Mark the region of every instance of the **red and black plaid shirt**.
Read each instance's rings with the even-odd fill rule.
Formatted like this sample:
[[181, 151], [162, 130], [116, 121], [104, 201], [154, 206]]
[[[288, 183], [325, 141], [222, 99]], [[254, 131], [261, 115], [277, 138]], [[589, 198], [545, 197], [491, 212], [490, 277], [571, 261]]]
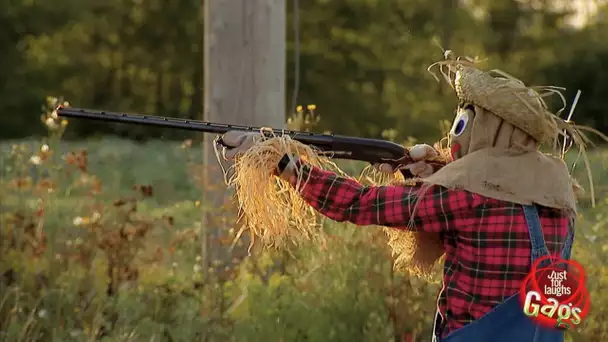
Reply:
[[[419, 187], [395, 186], [364, 186], [354, 180], [340, 177], [333, 173], [313, 167], [307, 166], [302, 169], [308, 182], [301, 188], [301, 195], [306, 202], [326, 217], [339, 222], [347, 221], [357, 225], [377, 225], [405, 229], [414, 212], [413, 221], [415, 230], [440, 233], [445, 247], [446, 257], [443, 275], [443, 287], [439, 295], [438, 308], [443, 319], [442, 336], [481, 317], [498, 304], [519, 291], [520, 283], [527, 274], [531, 265], [529, 233], [521, 205], [489, 198], [467, 191], [433, 186], [419, 198], [418, 193]], [[565, 212], [540, 207], [539, 212], [547, 246], [551, 254], [559, 253], [568, 231], [569, 217]], [[412, 207], [419, 201], [415, 213]]]

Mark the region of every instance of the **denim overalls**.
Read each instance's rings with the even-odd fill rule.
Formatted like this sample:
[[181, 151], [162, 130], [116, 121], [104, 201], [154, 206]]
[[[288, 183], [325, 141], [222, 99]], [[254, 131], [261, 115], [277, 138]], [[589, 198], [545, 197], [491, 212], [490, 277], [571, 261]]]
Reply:
[[[451, 333], [443, 339], [439, 337], [438, 327], [440, 327], [441, 317], [437, 311], [433, 334], [433, 342], [483, 342], [487, 341], [494, 342], [564, 342], [564, 331], [540, 327], [524, 314], [519, 299], [519, 293], [509, 298], [479, 319]], [[544, 239], [537, 209], [534, 205], [523, 206], [531, 242], [531, 254], [532, 264], [537, 259], [543, 256], [549, 255]], [[574, 236], [574, 231], [571, 223], [561, 255], [563, 259], [569, 260]]]

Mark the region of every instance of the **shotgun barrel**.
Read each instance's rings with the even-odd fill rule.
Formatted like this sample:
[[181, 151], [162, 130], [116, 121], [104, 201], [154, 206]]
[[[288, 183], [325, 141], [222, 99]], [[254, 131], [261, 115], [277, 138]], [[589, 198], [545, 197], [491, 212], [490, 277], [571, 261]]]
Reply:
[[[365, 161], [373, 164], [380, 163], [386, 163], [396, 167], [413, 162], [407, 150], [401, 145], [385, 140], [328, 134], [313, 133], [280, 129], [269, 129], [258, 127], [225, 124], [148, 115], [122, 113], [76, 108], [59, 107], [56, 110], [59, 117], [76, 118], [99, 121], [172, 128], [222, 135], [230, 131], [239, 131], [264, 132], [268, 134], [277, 136], [288, 135], [293, 139], [315, 148], [329, 157], [339, 159]], [[403, 173], [406, 178], [414, 177], [406, 168]]]

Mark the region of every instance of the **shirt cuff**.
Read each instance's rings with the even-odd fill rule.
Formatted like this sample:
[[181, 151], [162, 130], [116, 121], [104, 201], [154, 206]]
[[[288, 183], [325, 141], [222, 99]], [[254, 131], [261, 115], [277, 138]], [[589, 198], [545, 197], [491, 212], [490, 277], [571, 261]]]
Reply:
[[285, 154], [279, 161], [275, 170], [275, 176], [277, 176], [285, 179], [291, 181], [291, 179], [299, 175], [299, 170], [303, 164], [300, 159], [290, 154]]
[[276, 173], [277, 175], [281, 175], [289, 165], [293, 158], [288, 154], [286, 153], [280, 160], [278, 163]]

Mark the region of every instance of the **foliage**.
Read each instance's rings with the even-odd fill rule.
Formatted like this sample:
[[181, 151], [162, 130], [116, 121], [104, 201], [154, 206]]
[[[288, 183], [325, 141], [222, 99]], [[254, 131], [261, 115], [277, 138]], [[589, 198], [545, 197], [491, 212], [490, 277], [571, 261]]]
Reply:
[[[588, 17], [588, 25], [578, 28], [567, 25], [573, 13], [567, 4], [557, 8], [554, 1], [508, 0], [477, 0], [437, 2], [414, 0], [311, 0], [299, 2], [299, 47], [295, 46], [293, 3], [288, 1], [288, 98], [291, 103], [295, 63], [293, 52], [299, 50], [301, 75], [298, 96], [300, 103], [315, 102], [322, 117], [319, 128], [342, 134], [376, 137], [387, 127], [395, 128], [400, 141], [411, 135], [424, 140], [435, 140], [439, 137], [438, 122], [450, 118], [455, 100], [446, 86], [437, 84], [425, 70], [430, 63], [442, 58], [441, 46], [459, 53], [489, 59], [488, 66], [503, 69], [529, 83], [567, 87], [570, 100], [579, 88], [584, 93], [575, 118], [580, 123], [592, 123], [602, 131], [608, 130], [603, 113], [606, 107], [604, 99], [606, 64], [601, 62], [606, 49], [606, 5], [600, 6], [595, 16]], [[30, 123], [40, 98], [49, 94], [67, 96], [79, 107], [138, 112], [167, 116], [194, 118], [202, 114], [203, 72], [203, 1], [177, 0], [171, 2], [114, 0], [99, 2], [67, 1], [4, 1], [0, 42], [6, 51], [1, 55], [0, 82], [4, 91], [0, 96], [0, 112], [5, 113], [0, 131], [0, 138], [19, 138], [45, 132]], [[123, 125], [74, 122], [67, 137], [83, 137], [109, 133], [140, 139], [157, 136], [180, 139], [185, 138], [178, 132], [146, 127], [127, 127]]]
[[[293, 254], [254, 250], [250, 257], [241, 244], [224, 260], [216, 260], [210, 273], [203, 272], [198, 237], [202, 226], [201, 211], [211, 213], [197, 199], [200, 191], [192, 191], [199, 183], [194, 174], [183, 173], [200, 163], [200, 148], [188, 140], [182, 144], [151, 141], [143, 145], [117, 139], [83, 142], [66, 142], [60, 139], [67, 124], [49, 124], [58, 100], [50, 97], [46, 114], [41, 118], [49, 132], [48, 138], [38, 141], [31, 140], [0, 145], [2, 164], [0, 190], [3, 195], [0, 211], [0, 341], [86, 341], [91, 340], [124, 341], [156, 340], [171, 341], [304, 341], [423, 341], [429, 337], [438, 283], [427, 284], [403, 274], [394, 273], [384, 234], [378, 229], [326, 222], [327, 245], [305, 245], [293, 250]], [[607, 235], [608, 182], [601, 178], [597, 188], [602, 198], [597, 208], [585, 208], [580, 216], [574, 257], [586, 266], [593, 307], [581, 330], [568, 334], [572, 341], [589, 341], [608, 336], [608, 327], [603, 319], [607, 312], [602, 290], [608, 285], [608, 274], [604, 265], [608, 256]], [[289, 120], [294, 129], [314, 129], [314, 106], [308, 106], [308, 112], [300, 110]], [[234, 221], [223, 222], [225, 234], [213, 244], [229, 246], [234, 238]], [[608, 166], [608, 154], [602, 152], [592, 155], [597, 174]], [[228, 204], [216, 214], [235, 218], [232, 206]]]

